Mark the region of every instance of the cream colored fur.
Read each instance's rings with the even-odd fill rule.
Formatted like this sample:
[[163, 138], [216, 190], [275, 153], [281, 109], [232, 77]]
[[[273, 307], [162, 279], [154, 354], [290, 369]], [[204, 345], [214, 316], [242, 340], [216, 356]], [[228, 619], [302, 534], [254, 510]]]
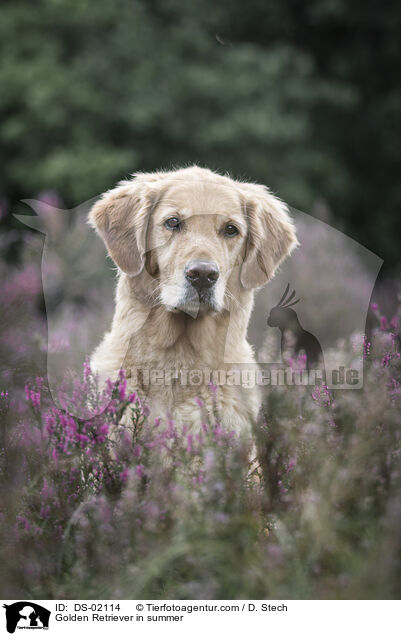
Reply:
[[[284, 204], [271, 194], [265, 186], [243, 183], [199, 167], [191, 167], [174, 171], [135, 175], [133, 179], [121, 182], [116, 188], [104, 194], [90, 211], [90, 221], [103, 239], [110, 255], [119, 268], [114, 317], [110, 330], [92, 355], [91, 364], [102, 380], [115, 377], [120, 368], [126, 369], [131, 390], [135, 390], [150, 403], [151, 417], [171, 415], [178, 424], [189, 424], [195, 429], [200, 426], [201, 414], [194, 398], [202, 399], [208, 412], [212, 411], [214, 399], [224, 425], [248, 435], [260, 409], [260, 394], [257, 388], [224, 385], [218, 387], [216, 394], [210, 389], [206, 370], [256, 369], [254, 354], [247, 340], [247, 328], [252, 308], [255, 289], [267, 283], [280, 263], [296, 245], [295, 231]], [[214, 290], [213, 307], [198, 305], [192, 301], [186, 301], [186, 283], [183, 271], [188, 261], [194, 258], [208, 259], [218, 264], [220, 275]], [[138, 368], [166, 370], [176, 373], [182, 370], [205, 370], [204, 381], [199, 387], [172, 380], [171, 384], [146, 385]], [[165, 220], [173, 216], [182, 219], [185, 230], [176, 233], [165, 228]], [[239, 230], [238, 236], [227, 238], [222, 232], [229, 222]]]

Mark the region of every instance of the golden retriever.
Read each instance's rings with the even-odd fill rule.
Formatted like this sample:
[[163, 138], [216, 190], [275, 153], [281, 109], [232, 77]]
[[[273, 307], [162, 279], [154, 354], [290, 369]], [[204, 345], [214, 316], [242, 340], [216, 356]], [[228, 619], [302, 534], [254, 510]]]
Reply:
[[196, 404], [200, 399], [209, 413], [218, 411], [223, 424], [238, 432], [248, 434], [260, 408], [260, 393], [257, 386], [241, 381], [242, 371], [257, 368], [253, 351], [247, 340], [247, 328], [253, 305], [254, 292], [272, 277], [277, 267], [297, 244], [294, 227], [285, 205], [264, 186], [237, 181], [200, 167], [196, 166], [167, 172], [139, 173], [104, 194], [91, 210], [88, 220], [101, 236], [118, 270], [115, 313], [110, 330], [92, 355], [91, 365], [101, 380], [115, 377], [121, 367], [126, 370], [130, 388], [148, 400], [152, 417], [169, 415], [178, 423], [198, 427], [203, 416]]

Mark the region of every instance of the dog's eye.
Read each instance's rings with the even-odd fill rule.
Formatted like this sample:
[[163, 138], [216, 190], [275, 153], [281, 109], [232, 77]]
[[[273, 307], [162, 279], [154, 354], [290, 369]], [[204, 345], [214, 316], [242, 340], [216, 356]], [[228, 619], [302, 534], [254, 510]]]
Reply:
[[228, 237], [232, 237], [238, 234], [239, 234], [239, 232], [237, 228], [233, 225], [231, 224], [227, 224], [224, 229], [224, 235]]
[[181, 224], [180, 220], [176, 217], [171, 217], [165, 221], [164, 225], [167, 229], [172, 230], [178, 230], [178, 232], [181, 228]]

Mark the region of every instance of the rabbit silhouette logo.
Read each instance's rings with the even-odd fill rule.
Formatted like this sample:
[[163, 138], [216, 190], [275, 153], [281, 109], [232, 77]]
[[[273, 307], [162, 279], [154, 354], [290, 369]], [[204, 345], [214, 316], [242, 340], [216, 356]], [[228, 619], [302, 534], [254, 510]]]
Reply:
[[296, 295], [295, 289], [288, 297], [290, 286], [288, 283], [285, 291], [278, 304], [273, 307], [267, 320], [268, 327], [278, 327], [281, 332], [281, 353], [283, 361], [288, 354], [295, 356], [305, 355], [306, 360], [305, 362], [308, 373], [311, 369], [321, 369], [324, 373], [324, 360], [322, 348], [317, 338], [311, 333], [304, 329], [299, 320], [297, 313], [292, 307], [299, 303], [300, 299], [293, 300]]
[[32, 602], [26, 602], [22, 601], [8, 605], [4, 604], [3, 606], [6, 611], [6, 627], [8, 632], [13, 634], [17, 628], [20, 629], [48, 629], [49, 621], [51, 612], [45, 608]]

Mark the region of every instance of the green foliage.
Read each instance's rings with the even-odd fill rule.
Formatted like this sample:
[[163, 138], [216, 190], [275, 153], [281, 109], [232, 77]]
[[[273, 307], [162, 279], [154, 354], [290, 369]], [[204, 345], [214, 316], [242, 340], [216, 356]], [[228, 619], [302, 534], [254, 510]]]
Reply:
[[245, 5], [235, 0], [181, 3], [177, 0], [121, 0], [111, 3], [101, 0], [41, 0], [35, 3], [19, 0], [3, 3], [0, 25], [1, 71], [0, 192], [14, 207], [20, 198], [31, 197], [43, 190], [55, 189], [69, 207], [102, 192], [131, 172], [196, 162], [268, 184], [292, 205], [309, 211], [315, 201], [324, 197], [357, 237], [394, 264], [398, 258], [396, 231], [401, 194], [399, 181], [400, 113], [401, 98], [395, 79], [400, 55], [399, 28], [401, 11], [394, 1], [384, 11], [377, 1], [367, 7], [359, 0], [350, 7], [341, 0], [281, 3], [252, 0]]

